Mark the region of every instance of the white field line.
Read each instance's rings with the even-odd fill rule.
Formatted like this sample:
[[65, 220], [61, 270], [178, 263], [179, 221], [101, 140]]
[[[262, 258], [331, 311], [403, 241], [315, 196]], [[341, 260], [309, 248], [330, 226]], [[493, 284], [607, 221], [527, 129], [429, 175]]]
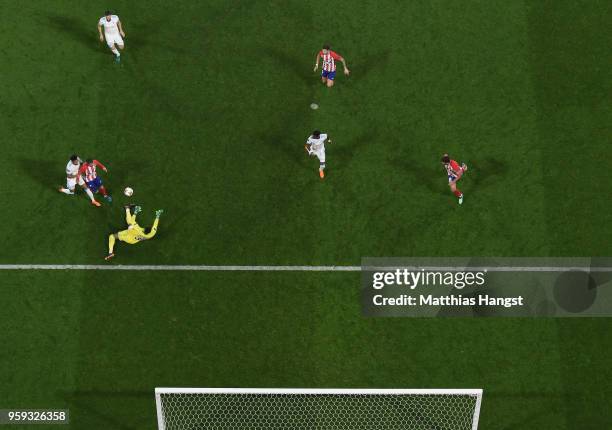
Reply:
[[265, 266], [211, 265], [109, 265], [64, 265], [42, 264], [8, 264], [6, 265], [0, 265], [0, 270], [91, 270], [132, 271], [294, 271], [307, 272], [305, 271], [320, 272], [344, 271], [351, 272], [357, 272], [361, 271], [361, 266]]
[[112, 271], [245, 271], [255, 271], [274, 272], [278, 271], [301, 272], [360, 272], [365, 270], [370, 271], [392, 271], [396, 269], [405, 269], [411, 271], [452, 272], [456, 271], [483, 272], [556, 272], [577, 271], [600, 272], [612, 272], [612, 267], [593, 267], [579, 266], [565, 267], [543, 266], [538, 267], [522, 266], [478, 267], [452, 266], [382, 266], [378, 267], [346, 266], [276, 266], [256, 265], [252, 266], [244, 265], [110, 265], [89, 265], [45, 264], [0, 264], [0, 270], [89, 270]]

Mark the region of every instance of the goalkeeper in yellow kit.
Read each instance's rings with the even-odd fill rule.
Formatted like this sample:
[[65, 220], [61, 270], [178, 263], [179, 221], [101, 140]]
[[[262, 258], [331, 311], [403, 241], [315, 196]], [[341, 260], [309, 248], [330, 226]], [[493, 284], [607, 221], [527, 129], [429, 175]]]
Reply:
[[[128, 227], [127, 229], [114, 234], [109, 235], [108, 240], [108, 245], [109, 251], [104, 260], [108, 260], [114, 257], [114, 247], [116, 240], [118, 240], [130, 244], [134, 244], [153, 238], [156, 234], [160, 216], [163, 212], [163, 210], [159, 210], [155, 211], [156, 217], [152, 227], [148, 233], [136, 222], [136, 215], [142, 210], [140, 206], [135, 206], [131, 206], [125, 206], [126, 220]], [[134, 208], [133, 216], [131, 211], [132, 207]]]

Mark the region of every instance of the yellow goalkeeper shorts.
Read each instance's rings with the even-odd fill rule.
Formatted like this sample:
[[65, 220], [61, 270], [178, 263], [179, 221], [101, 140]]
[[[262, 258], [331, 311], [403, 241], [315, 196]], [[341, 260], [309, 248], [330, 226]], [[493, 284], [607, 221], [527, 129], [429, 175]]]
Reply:
[[139, 242], [140, 240], [138, 239], [139, 233], [133, 230], [127, 229], [122, 231], [118, 232], [118, 239], [123, 242], [130, 244], [135, 244]]

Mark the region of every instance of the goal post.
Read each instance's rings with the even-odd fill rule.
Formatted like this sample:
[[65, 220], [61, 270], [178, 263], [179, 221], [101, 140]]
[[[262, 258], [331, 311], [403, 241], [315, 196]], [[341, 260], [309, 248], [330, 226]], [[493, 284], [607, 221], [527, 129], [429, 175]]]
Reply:
[[483, 391], [482, 389], [264, 389], [242, 388], [155, 388], [158, 430], [202, 430], [206, 429], [223, 430], [237, 429], [278, 430], [310, 429], [321, 430], [355, 430], [359, 429], [398, 430], [477, 430]]

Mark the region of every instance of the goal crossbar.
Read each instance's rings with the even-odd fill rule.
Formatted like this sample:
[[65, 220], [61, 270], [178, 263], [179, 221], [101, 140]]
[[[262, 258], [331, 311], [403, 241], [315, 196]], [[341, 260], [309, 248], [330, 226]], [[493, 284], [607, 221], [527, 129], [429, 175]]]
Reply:
[[159, 430], [172, 430], [166, 423], [166, 410], [163, 399], [173, 396], [267, 396], [271, 397], [294, 396], [304, 397], [331, 396], [380, 396], [389, 398], [391, 396], [419, 396], [423, 397], [464, 396], [473, 400], [473, 405], [471, 410], [471, 424], [468, 428], [472, 430], [477, 430], [483, 393], [483, 389], [332, 389], [310, 388], [177, 388], [156, 388], [155, 392], [158, 423]]
[[309, 394], [313, 395], [318, 394], [341, 395], [351, 394], [356, 395], [360, 394], [367, 395], [456, 395], [460, 394], [477, 396], [483, 393], [483, 389], [343, 389], [293, 388], [289, 389], [283, 388], [155, 388], [155, 394], [232, 394]]

